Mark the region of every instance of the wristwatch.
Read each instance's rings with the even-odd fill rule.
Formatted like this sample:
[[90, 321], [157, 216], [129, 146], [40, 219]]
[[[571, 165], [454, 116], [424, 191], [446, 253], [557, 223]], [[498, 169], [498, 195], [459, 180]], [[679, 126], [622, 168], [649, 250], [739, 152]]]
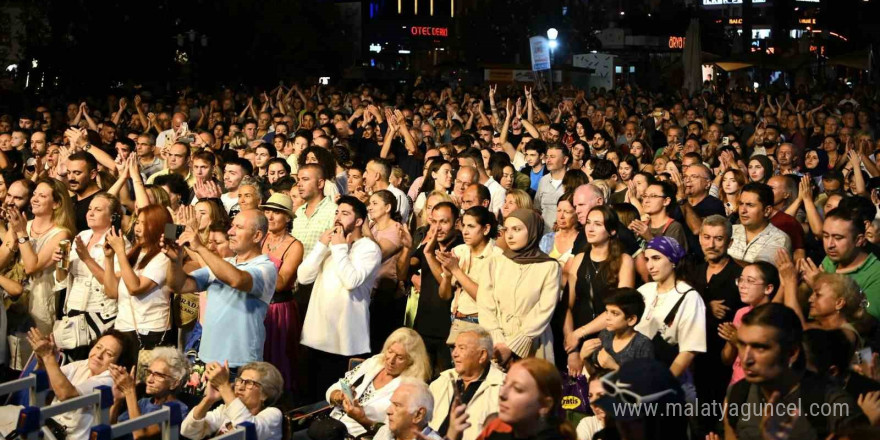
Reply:
[[88, 143], [83, 146], [84, 151], [89, 151], [92, 146], [90, 143]]
[[24, 244], [29, 241], [29, 238], [27, 237], [19, 237], [17, 240], [18, 244]]

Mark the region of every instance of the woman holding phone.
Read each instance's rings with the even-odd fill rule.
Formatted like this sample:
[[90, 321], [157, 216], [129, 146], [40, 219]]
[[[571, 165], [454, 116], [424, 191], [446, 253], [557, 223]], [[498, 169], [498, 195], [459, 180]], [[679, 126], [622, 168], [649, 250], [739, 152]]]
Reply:
[[163, 288], [165, 281], [169, 258], [159, 250], [160, 238], [164, 231], [164, 226], [173, 222], [171, 216], [165, 207], [157, 205], [149, 205], [139, 211], [134, 227], [135, 244], [127, 254], [124, 240], [119, 231], [111, 230], [107, 236], [104, 251], [106, 267], [115, 269], [105, 271], [104, 282], [105, 292], [108, 297], [117, 299], [119, 311], [115, 325], [116, 329], [134, 336], [138, 339], [140, 348], [148, 350], [160, 346], [173, 345], [177, 337], [170, 332], [171, 324], [170, 292]]

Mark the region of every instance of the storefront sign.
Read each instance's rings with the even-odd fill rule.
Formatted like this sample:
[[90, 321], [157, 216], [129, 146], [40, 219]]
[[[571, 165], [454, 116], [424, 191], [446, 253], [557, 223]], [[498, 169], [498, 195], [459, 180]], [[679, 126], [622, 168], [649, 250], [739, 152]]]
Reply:
[[444, 27], [412, 26], [414, 27], [410, 27], [410, 31], [411, 35], [415, 36], [436, 37], [448, 37], [448, 28]]

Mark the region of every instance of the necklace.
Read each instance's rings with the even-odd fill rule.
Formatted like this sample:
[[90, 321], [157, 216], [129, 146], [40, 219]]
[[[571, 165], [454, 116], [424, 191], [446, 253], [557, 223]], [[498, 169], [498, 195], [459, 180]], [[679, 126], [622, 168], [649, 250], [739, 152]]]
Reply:
[[40, 237], [46, 233], [54, 227], [54, 226], [51, 222], [49, 225], [46, 229], [41, 232], [37, 232], [35, 229], [35, 225], [32, 221], [31, 227], [30, 236], [34, 238]]
[[267, 247], [269, 251], [269, 253], [272, 253], [285, 241], [286, 237], [282, 235], [280, 239], [278, 239], [274, 245], [270, 244], [267, 241]]

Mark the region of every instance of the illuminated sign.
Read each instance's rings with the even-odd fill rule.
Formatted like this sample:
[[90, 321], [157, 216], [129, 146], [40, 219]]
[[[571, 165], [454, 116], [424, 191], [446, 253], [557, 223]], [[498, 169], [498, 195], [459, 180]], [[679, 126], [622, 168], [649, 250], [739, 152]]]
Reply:
[[[742, 4], [744, 0], [702, 0], [702, 6], [714, 6], [729, 5], [733, 5]], [[765, 3], [767, 0], [753, 0], [752, 3], [757, 4]]]
[[438, 37], [448, 37], [448, 28], [444, 27], [412, 26], [410, 30], [411, 35], [415, 36]]
[[670, 36], [668, 42], [668, 47], [671, 49], [683, 49], [684, 47], [686, 38], [678, 36]]
[[729, 18], [728, 20], [728, 24], [731, 25], [742, 25], [743, 23], [743, 19], [741, 18]]
[[816, 19], [814, 18], [800, 18], [799, 21], [800, 24], [815, 25], [816, 23]]
[[373, 43], [375, 44], [370, 44], [369, 48], [370, 52], [380, 53], [382, 49], [382, 46], [379, 44]]

